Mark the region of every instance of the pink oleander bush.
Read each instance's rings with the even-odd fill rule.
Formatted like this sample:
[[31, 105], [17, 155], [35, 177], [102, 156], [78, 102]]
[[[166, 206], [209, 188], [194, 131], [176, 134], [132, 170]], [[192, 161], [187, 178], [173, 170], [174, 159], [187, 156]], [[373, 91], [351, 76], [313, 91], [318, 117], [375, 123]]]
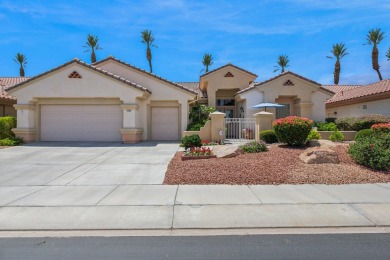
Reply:
[[276, 135], [279, 142], [285, 143], [291, 146], [303, 146], [306, 142], [308, 136], [311, 130], [313, 125], [313, 121], [307, 118], [300, 117], [296, 116], [288, 116], [288, 117], [275, 120], [273, 123], [273, 129]]
[[390, 123], [382, 123], [378, 124], [375, 124], [371, 126], [371, 128], [374, 134], [389, 133], [390, 133]]

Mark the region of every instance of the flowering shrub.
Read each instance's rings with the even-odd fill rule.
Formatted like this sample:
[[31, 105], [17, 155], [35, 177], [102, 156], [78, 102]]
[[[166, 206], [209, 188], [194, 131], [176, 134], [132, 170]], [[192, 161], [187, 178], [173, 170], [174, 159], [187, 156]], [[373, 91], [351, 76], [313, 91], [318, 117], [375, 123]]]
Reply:
[[378, 136], [374, 135], [360, 138], [356, 140], [356, 142], [350, 145], [349, 152], [352, 158], [358, 163], [365, 166], [375, 169], [386, 170], [390, 170], [390, 133], [385, 133]]
[[186, 156], [203, 156], [212, 155], [212, 152], [210, 148], [202, 147], [191, 147], [186, 150]]
[[306, 140], [311, 130], [313, 125], [313, 121], [309, 119], [296, 116], [289, 116], [289, 117], [278, 119], [273, 122], [273, 128], [278, 140], [283, 143], [286, 143], [291, 146], [303, 146], [306, 142]]
[[390, 133], [390, 123], [382, 123], [380, 124], [375, 124], [371, 126], [371, 130], [372, 129], [374, 134], [389, 133]]
[[352, 130], [355, 131], [359, 131], [363, 129], [370, 129], [371, 126], [375, 124], [388, 123], [390, 122], [390, 117], [388, 116], [377, 114], [373, 114], [375, 115], [364, 115], [357, 117], [346, 117], [338, 118], [335, 122], [337, 126], [338, 129], [344, 131], [348, 131]]

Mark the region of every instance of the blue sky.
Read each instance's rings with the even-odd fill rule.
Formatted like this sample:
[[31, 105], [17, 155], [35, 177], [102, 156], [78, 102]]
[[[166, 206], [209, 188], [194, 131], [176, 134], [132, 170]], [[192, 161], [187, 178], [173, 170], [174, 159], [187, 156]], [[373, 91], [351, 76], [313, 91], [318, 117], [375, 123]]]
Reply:
[[88, 33], [98, 35], [102, 50], [97, 52], [98, 60], [112, 55], [129, 63], [147, 70], [148, 66], [145, 56], [145, 46], [141, 43], [140, 32], [144, 29], [150, 29], [155, 36], [157, 48], [152, 48], [154, 73], [173, 81], [198, 81], [202, 67], [201, 60], [204, 53], [211, 53], [215, 59], [211, 70], [230, 62], [259, 75], [256, 81], [262, 81], [276, 75], [273, 71], [278, 55], [285, 54], [289, 56], [290, 65], [288, 69], [323, 84], [332, 84], [334, 61], [326, 58], [329, 54], [333, 43], [344, 42], [350, 54], [343, 58], [340, 84], [362, 84], [378, 81], [377, 73], [371, 68], [371, 46], [364, 45], [367, 32], [373, 28], [381, 28], [388, 35], [379, 46], [381, 71], [384, 78], [390, 78], [390, 61], [386, 60], [385, 54], [390, 46], [390, 1], [363, 0], [337, 1], [291, 0], [268, 1], [252, 0], [242, 1], [204, 0], [196, 1], [174, 0], [157, 0], [65, 1], [51, 0], [19, 1], [0, 1], [0, 76], [18, 76], [18, 66], [12, 59], [18, 51], [24, 54], [28, 57], [26, 76], [33, 76], [58, 66], [76, 57], [88, 62], [90, 61], [89, 53], [84, 53], [83, 47]]

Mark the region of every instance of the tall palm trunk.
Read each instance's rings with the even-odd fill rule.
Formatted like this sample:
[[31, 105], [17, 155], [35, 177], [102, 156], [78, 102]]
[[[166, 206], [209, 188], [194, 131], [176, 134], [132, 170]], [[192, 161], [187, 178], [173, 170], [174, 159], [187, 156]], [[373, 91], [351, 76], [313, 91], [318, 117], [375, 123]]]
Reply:
[[281, 74], [282, 73], [284, 73], [284, 66], [282, 66]]
[[208, 66], [209, 65], [206, 65], [206, 69], [205, 72], [207, 73], [209, 71]]
[[94, 63], [96, 62], [96, 55], [94, 50], [92, 48], [91, 58], [91, 62]]
[[24, 77], [25, 76], [25, 72], [23, 67], [21, 65], [20, 70], [20, 77]]
[[337, 59], [335, 64], [334, 75], [334, 84], [337, 85], [338, 85], [340, 76], [341, 69], [341, 65], [339, 59]]
[[376, 44], [374, 44], [372, 52], [372, 65], [373, 69], [377, 72], [378, 75], [380, 80], [382, 80], [382, 77], [379, 69], [380, 69], [379, 63], [378, 60], [379, 52], [377, 48]]
[[149, 45], [147, 48], [147, 52], [146, 54], [150, 69], [150, 73], [152, 73], [152, 55]]

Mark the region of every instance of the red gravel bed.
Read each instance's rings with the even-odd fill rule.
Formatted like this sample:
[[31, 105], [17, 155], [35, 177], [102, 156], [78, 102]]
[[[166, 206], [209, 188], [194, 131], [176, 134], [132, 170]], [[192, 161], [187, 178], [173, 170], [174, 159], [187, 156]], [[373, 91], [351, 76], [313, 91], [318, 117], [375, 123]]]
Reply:
[[291, 148], [283, 146], [272, 146], [267, 152], [252, 154], [242, 154], [233, 158], [219, 158], [203, 160], [199, 160], [181, 161], [182, 152], [178, 152], [171, 161], [168, 167], [165, 177], [164, 184], [237, 184], [241, 185], [248, 184], [334, 184], [361, 183], [371, 183], [390, 182], [390, 171], [375, 171], [356, 164], [347, 153], [348, 145], [339, 145], [333, 149], [339, 153], [340, 164], [326, 164], [310, 165], [302, 163], [298, 157], [306, 148]]

